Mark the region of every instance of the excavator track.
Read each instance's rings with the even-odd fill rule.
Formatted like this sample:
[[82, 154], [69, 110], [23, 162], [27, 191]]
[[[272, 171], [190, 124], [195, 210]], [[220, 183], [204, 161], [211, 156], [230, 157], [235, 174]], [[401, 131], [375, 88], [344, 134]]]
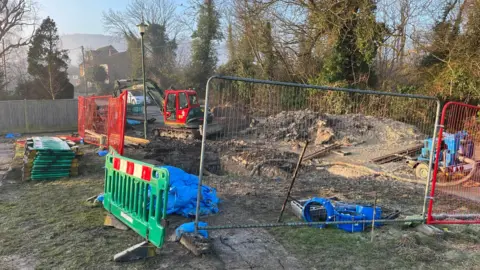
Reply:
[[[154, 136], [168, 137], [172, 138], [188, 140], [201, 139], [203, 135], [203, 130], [201, 125], [197, 128], [180, 128], [170, 127], [166, 126], [158, 128], [154, 130]], [[216, 123], [212, 123], [207, 126], [207, 137], [216, 134], [221, 133], [223, 129], [221, 124]]]
[[166, 127], [162, 127], [154, 130], [154, 135], [158, 137], [167, 137], [171, 138], [188, 140], [201, 139], [201, 135], [199, 130], [197, 129], [175, 128]]

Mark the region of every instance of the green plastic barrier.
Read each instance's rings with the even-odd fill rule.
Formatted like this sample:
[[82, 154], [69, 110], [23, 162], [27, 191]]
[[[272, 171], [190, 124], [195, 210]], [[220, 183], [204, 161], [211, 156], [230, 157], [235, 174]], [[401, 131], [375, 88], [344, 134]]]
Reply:
[[157, 168], [152, 165], [141, 162], [118, 155], [112, 148], [110, 152], [106, 157], [104, 192], [104, 199], [103, 203], [105, 209], [128, 226], [133, 230], [159, 248], [163, 245], [166, 231], [166, 213], [169, 183], [169, 175], [168, 170], [161, 168]]

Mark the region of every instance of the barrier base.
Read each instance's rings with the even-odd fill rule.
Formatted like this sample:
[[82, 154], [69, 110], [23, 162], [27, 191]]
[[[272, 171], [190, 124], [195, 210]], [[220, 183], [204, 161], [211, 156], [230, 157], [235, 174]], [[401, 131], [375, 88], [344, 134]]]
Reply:
[[445, 232], [431, 225], [425, 224], [421, 224], [415, 228], [417, 231], [429, 236], [439, 235], [443, 235], [444, 233]]
[[107, 214], [104, 221], [104, 226], [113, 227], [120, 230], [124, 230], [125, 231], [129, 229], [128, 227], [119, 220], [112, 215], [111, 214]]
[[211, 250], [212, 246], [211, 241], [198, 234], [190, 233], [183, 233], [180, 239], [180, 243], [184, 246], [195, 255], [198, 256], [202, 254], [209, 253]]
[[143, 241], [145, 242], [140, 243], [129, 248], [121, 252], [114, 255], [114, 259], [112, 259], [116, 262], [126, 262], [135, 260], [144, 259], [155, 256], [156, 254], [156, 247], [147, 241]]

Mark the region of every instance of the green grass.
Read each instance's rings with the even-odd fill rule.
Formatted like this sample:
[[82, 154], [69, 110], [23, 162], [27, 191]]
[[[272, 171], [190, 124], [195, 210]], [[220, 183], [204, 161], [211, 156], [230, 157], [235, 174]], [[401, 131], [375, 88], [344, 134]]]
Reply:
[[[319, 229], [307, 227], [295, 229], [289, 228], [277, 228], [269, 230], [275, 237], [280, 242], [299, 259], [303, 261], [307, 266], [319, 269], [415, 269], [419, 268], [426, 269], [475, 269], [480, 261], [480, 255], [475, 251], [464, 250], [461, 246], [455, 245], [465, 240], [460, 239], [455, 236], [435, 237], [428, 236], [418, 233], [411, 229], [404, 229], [391, 225], [376, 230], [374, 243], [370, 242], [370, 233], [348, 233], [333, 227], [325, 229]], [[442, 255], [448, 253], [448, 256]]]
[[[82, 176], [73, 179], [44, 182], [38, 181], [4, 183], [0, 188], [0, 260], [6, 257], [23, 259], [39, 269], [149, 269], [167, 266], [171, 269], [188, 269], [199, 266], [215, 265], [218, 260], [215, 256], [195, 257], [177, 244], [167, 243], [165, 247], [157, 251], [159, 255], [149, 259], [125, 264], [112, 262], [113, 255], [143, 240], [134, 231], [120, 231], [104, 227], [102, 222], [107, 212], [101, 207], [91, 208], [84, 203], [85, 199], [103, 192], [103, 182], [102, 157], [88, 157], [81, 166]], [[480, 228], [475, 226], [449, 226], [449, 232], [442, 237], [429, 237], [408, 229], [387, 225], [375, 231], [375, 242], [371, 243], [369, 233], [349, 233], [333, 228], [324, 229], [308, 228], [277, 228], [269, 230], [271, 234], [308, 268], [325, 269], [450, 269], [477, 269], [480, 264]]]
[[83, 179], [75, 179], [45, 182], [30, 182], [4, 186], [0, 198], [0, 238], [3, 242], [0, 246], [0, 256], [18, 256], [26, 257], [33, 261], [35, 266], [40, 269], [62, 268], [73, 269], [97, 267], [111, 268], [111, 260], [114, 254], [142, 241], [140, 237], [130, 230], [125, 232], [103, 227], [103, 220], [106, 213], [101, 206], [94, 208], [86, 206], [84, 199], [103, 192], [103, 174], [97, 174], [95, 178]]

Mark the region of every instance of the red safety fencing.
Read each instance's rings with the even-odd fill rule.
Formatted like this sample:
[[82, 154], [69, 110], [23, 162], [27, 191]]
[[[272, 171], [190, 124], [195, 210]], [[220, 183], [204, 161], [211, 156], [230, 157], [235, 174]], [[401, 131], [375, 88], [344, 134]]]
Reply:
[[83, 127], [84, 129], [81, 133], [79, 130], [79, 134], [84, 133], [83, 137], [85, 142], [91, 144], [105, 147], [109, 146], [107, 144], [106, 136], [108, 135], [107, 131], [108, 111], [108, 103], [111, 96], [94, 96], [90, 97], [85, 97], [84, 100], [84, 123]]
[[81, 96], [79, 96], [78, 99], [78, 131], [79, 135], [83, 138], [85, 137], [85, 97]]
[[[123, 153], [124, 130], [126, 118], [126, 94], [115, 99], [111, 96], [101, 96], [79, 97], [78, 110], [78, 134], [83, 137], [85, 143], [97, 145], [103, 147], [113, 146], [118, 153]], [[109, 133], [109, 126], [116, 128]], [[114, 112], [110, 115], [109, 108], [113, 108]], [[109, 116], [114, 122], [110, 123]]]
[[440, 123], [438, 140], [435, 153], [435, 160], [427, 218], [428, 224], [469, 224], [480, 223], [480, 166], [479, 162], [480, 158], [480, 107], [456, 102], [449, 102], [444, 106]]
[[121, 155], [123, 155], [124, 141], [124, 134], [126, 118], [127, 98], [127, 91], [125, 91], [117, 98], [110, 97], [108, 105], [108, 145], [113, 147]]

